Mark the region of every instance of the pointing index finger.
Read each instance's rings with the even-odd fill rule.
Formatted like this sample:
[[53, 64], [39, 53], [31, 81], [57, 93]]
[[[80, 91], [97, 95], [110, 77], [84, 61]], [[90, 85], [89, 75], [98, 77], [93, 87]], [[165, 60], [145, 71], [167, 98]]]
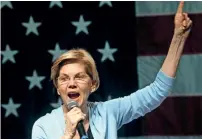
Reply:
[[178, 6], [177, 13], [183, 13], [184, 1], [180, 1], [179, 5]]

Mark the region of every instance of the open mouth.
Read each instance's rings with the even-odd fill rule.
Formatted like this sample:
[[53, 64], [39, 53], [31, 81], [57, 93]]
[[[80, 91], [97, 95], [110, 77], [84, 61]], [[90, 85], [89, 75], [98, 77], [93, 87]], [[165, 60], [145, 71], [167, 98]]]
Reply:
[[69, 94], [68, 92], [68, 97], [71, 99], [76, 99], [81, 95], [79, 93], [75, 92], [70, 92]]

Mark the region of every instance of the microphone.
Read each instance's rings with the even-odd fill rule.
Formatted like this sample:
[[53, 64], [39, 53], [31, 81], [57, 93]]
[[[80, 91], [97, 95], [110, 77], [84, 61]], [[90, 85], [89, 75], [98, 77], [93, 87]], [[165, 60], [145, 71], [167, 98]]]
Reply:
[[[77, 125], [77, 129], [79, 133], [80, 137], [80, 139], [88, 139], [88, 137], [86, 133], [83, 125], [83, 121], [81, 121], [83, 120], [79, 121]], [[67, 106], [68, 110], [70, 110], [75, 107], [79, 107], [77, 103], [78, 102], [76, 102], [72, 100], [68, 103], [67, 102]]]

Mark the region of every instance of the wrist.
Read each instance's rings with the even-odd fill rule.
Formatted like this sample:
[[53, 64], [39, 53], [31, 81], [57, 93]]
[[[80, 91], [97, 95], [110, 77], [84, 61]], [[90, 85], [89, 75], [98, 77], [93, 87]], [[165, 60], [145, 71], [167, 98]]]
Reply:
[[74, 138], [69, 135], [64, 135], [64, 137], [63, 135], [61, 139], [72, 139]]
[[176, 28], [174, 29], [174, 33], [173, 37], [178, 38], [185, 39], [189, 36], [190, 30], [190, 28], [185, 30], [185, 29], [180, 28]]
[[180, 31], [174, 31], [173, 38], [179, 39], [184, 38], [184, 36], [182, 32]]
[[75, 134], [75, 132], [69, 132], [66, 130], [64, 134], [64, 138], [65, 137], [64, 139], [69, 139], [73, 139], [73, 138]]

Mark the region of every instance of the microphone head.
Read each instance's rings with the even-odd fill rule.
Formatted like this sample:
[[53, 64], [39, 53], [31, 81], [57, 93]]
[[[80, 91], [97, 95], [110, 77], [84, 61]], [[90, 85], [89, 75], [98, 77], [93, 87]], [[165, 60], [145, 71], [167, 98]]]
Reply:
[[76, 101], [72, 100], [68, 102], [67, 105], [68, 110], [70, 110], [75, 107], [78, 107], [78, 103]]

